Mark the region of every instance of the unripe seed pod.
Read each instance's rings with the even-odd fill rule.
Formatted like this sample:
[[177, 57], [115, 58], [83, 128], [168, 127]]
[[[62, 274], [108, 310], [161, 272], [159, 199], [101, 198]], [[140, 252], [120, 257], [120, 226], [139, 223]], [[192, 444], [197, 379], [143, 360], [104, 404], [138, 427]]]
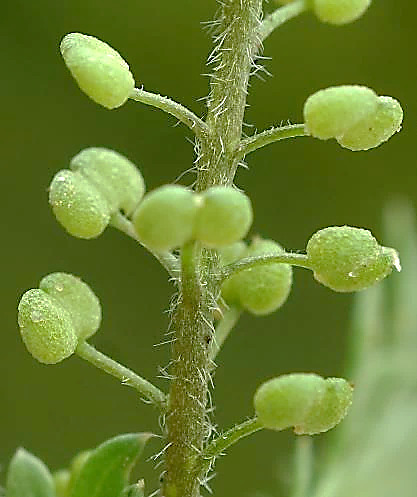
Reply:
[[368, 230], [345, 226], [337, 226], [323, 229], [315, 233], [308, 242], [306, 251], [309, 263], [314, 272], [314, 276], [316, 280], [335, 291], [342, 292], [351, 292], [365, 289], [386, 277], [392, 272], [392, 268], [401, 269], [398, 254], [394, 249], [381, 246]]
[[[292, 281], [292, 268], [289, 264], [275, 263], [271, 263], [247, 269], [242, 271], [235, 276], [239, 278], [239, 293], [240, 303], [243, 308], [249, 312], [256, 315], [264, 315], [269, 314], [275, 311], [283, 305], [287, 299], [291, 289]], [[245, 255], [247, 257], [270, 254], [271, 255], [279, 254], [284, 252], [283, 248], [275, 241], [269, 240], [255, 239], [248, 249]]]
[[351, 85], [343, 85], [320, 90], [308, 97], [304, 105], [304, 119], [307, 132], [316, 138], [325, 140], [331, 138], [336, 138], [340, 137], [353, 127], [360, 121], [375, 114], [378, 104], [378, 98], [374, 91], [363, 86]]
[[352, 387], [346, 380], [337, 378], [325, 379], [313, 373], [293, 373], [272, 379], [262, 384], [257, 390], [254, 397], [254, 403], [255, 411], [260, 422], [265, 428], [276, 430], [282, 430], [293, 426], [295, 433], [299, 435], [312, 435], [327, 431], [337, 425], [345, 416], [352, 400]]
[[313, 10], [318, 18], [323, 22], [338, 25], [346, 24], [354, 21], [363, 15], [371, 3], [371, 0], [310, 0]]
[[104, 148], [92, 147], [83, 150], [73, 157], [70, 165], [71, 169], [80, 173], [99, 191], [106, 200], [113, 214], [119, 209], [123, 209], [127, 215], [130, 215], [142, 199], [145, 191], [145, 186], [143, 178], [140, 172], [132, 162], [122, 155], [112, 150]]
[[78, 339], [85, 339], [93, 335], [99, 328], [101, 321], [101, 306], [98, 298], [87, 284], [80, 279], [70, 274], [58, 272], [47, 275], [42, 279], [39, 285], [40, 289], [58, 301], [66, 310], [70, 316]]
[[251, 203], [248, 197], [243, 193], [231, 187], [225, 186], [215, 186], [210, 188], [202, 193], [202, 203], [195, 218], [194, 237], [206, 246], [215, 248], [225, 246], [242, 239], [247, 233], [252, 223], [253, 217]]
[[22, 338], [27, 348], [34, 358], [42, 363], [49, 364], [54, 364], [63, 360], [73, 354], [78, 343], [78, 339], [70, 316], [66, 309], [54, 298], [39, 289], [33, 289], [26, 292], [22, 297], [18, 307], [18, 322]]
[[168, 251], [182, 246], [187, 242], [192, 239], [195, 219], [197, 211], [199, 207], [199, 197], [190, 190], [180, 185], [165, 185], [147, 194], [139, 205], [134, 213], [132, 218], [136, 231], [141, 242], [153, 249], [157, 251]]
[[[245, 257], [248, 247], [244, 241], [239, 241], [219, 249], [220, 264], [225, 265], [233, 263]], [[221, 288], [222, 296], [227, 303], [240, 305], [239, 286], [239, 274], [226, 279], [223, 283]]]
[[109, 109], [117, 108], [126, 102], [135, 86], [135, 82], [128, 65], [120, 55], [120, 54], [104, 42], [93, 37], [79, 33], [70, 33], [63, 38], [60, 48], [64, 61], [82, 91], [88, 95], [95, 102]]
[[[292, 269], [290, 265], [279, 263], [268, 263], [243, 270], [232, 276], [225, 281], [222, 286], [222, 296], [228, 303], [240, 306], [247, 311], [255, 315], [265, 315], [273, 312], [284, 304], [290, 292], [292, 281]], [[273, 255], [282, 253], [283, 249], [279, 244], [271, 240], [255, 239], [241, 258], [268, 254]]]
[[353, 151], [363, 150], [367, 150], [378, 146], [389, 139], [393, 135], [400, 130], [403, 118], [403, 112], [401, 106], [397, 100], [387, 96], [382, 96], [378, 98], [378, 105], [375, 114], [372, 115], [358, 122], [353, 128], [349, 130], [341, 137], [336, 139], [340, 145]]
[[58, 221], [66, 230], [70, 234], [79, 238], [90, 239], [99, 236], [109, 224], [111, 211], [107, 202], [92, 184], [79, 173], [66, 170], [61, 170], [56, 174], [51, 183], [49, 190], [49, 200], [54, 214]]

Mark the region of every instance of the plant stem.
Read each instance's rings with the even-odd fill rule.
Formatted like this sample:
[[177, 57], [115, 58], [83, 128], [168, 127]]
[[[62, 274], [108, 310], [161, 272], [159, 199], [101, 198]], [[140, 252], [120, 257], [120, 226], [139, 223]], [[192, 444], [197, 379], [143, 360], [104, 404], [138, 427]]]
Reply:
[[211, 78], [211, 89], [208, 100], [208, 112], [206, 121], [209, 129], [209, 137], [206, 145], [201, 147], [201, 156], [198, 162], [199, 170], [196, 187], [196, 191], [201, 191], [215, 184], [228, 184], [232, 183], [238, 164], [234, 152], [240, 141], [242, 133], [242, 127], [247, 95], [247, 89], [251, 69], [260, 46], [259, 30], [262, 7], [262, 0], [223, 0], [219, 30], [214, 41], [216, 45], [209, 58], [209, 62], [214, 66]]
[[130, 386], [136, 390], [154, 405], [163, 411], [166, 409], [167, 398], [165, 394], [155, 386], [148, 381], [97, 350], [92, 346], [83, 340], [77, 345], [76, 354], [93, 365], [118, 379], [124, 384]]
[[294, 472], [293, 485], [291, 497], [307, 497], [310, 495], [313, 472], [313, 439], [309, 436], [297, 436], [295, 443], [296, 443], [294, 459]]
[[200, 140], [204, 141], [207, 134], [207, 125], [191, 111], [187, 108], [176, 102], [166, 97], [157, 94], [151, 93], [141, 89], [135, 88], [129, 97], [131, 99], [157, 108], [166, 112], [172, 115], [191, 129]]
[[[201, 248], [198, 244], [192, 243], [182, 248], [181, 261], [180, 291], [177, 308], [173, 317], [175, 339], [172, 348], [172, 369], [173, 379], [171, 383], [169, 407], [166, 419], [166, 435], [167, 443], [164, 480], [160, 494], [165, 497], [198, 497], [202, 478], [196, 462], [203, 452], [204, 441], [210, 436], [210, 426], [207, 414], [208, 383], [210, 379], [210, 366], [207, 337], [213, 336], [213, 312], [218, 304], [219, 284], [215, 277], [218, 271], [219, 260], [215, 251]], [[215, 184], [232, 184], [238, 163], [235, 157], [235, 151], [241, 139], [244, 112], [246, 104], [247, 88], [252, 64], [260, 45], [258, 33], [262, 11], [262, 0], [223, 0], [221, 9], [220, 28], [211, 60], [215, 65], [211, 79], [211, 91], [208, 99], [207, 136], [197, 138], [198, 149], [196, 191], [202, 191]]]
[[173, 362], [172, 371], [173, 379], [171, 383], [169, 406], [166, 421], [167, 436], [166, 467], [162, 491], [163, 497], [194, 497], [199, 495], [199, 483], [194, 467], [194, 461], [203, 449], [203, 440], [207, 437], [206, 411], [208, 380], [208, 362], [207, 347], [203, 345], [207, 326], [202, 317], [202, 305], [204, 290], [200, 282], [199, 267], [199, 246], [193, 241], [182, 248], [181, 257], [182, 269], [180, 280], [180, 293], [176, 311], [173, 318], [175, 337], [172, 348]]
[[240, 144], [236, 152], [236, 156], [239, 160], [243, 160], [246, 155], [262, 147], [280, 140], [290, 138], [302, 136], [308, 136], [304, 128], [304, 124], [299, 124], [295, 125], [284, 126], [276, 128], [272, 128], [243, 140]]
[[216, 458], [222, 454], [224, 450], [237, 442], [241, 439], [250, 435], [264, 428], [255, 417], [233, 427], [217, 438], [215, 439], [208, 445], [198, 461], [199, 469], [202, 478], [211, 468]]
[[282, 263], [310, 269], [307, 256], [305, 254], [291, 253], [287, 253], [283, 252], [282, 254], [265, 255], [249, 257], [240, 260], [234, 263], [224, 266], [220, 271], [217, 279], [221, 282], [225, 280], [225, 279], [238, 273], [238, 272], [258, 266], [273, 263]]
[[261, 25], [260, 32], [260, 37], [263, 42], [275, 29], [289, 20], [297, 16], [308, 9], [308, 4], [307, 0], [296, 0], [277, 9], [265, 18]]

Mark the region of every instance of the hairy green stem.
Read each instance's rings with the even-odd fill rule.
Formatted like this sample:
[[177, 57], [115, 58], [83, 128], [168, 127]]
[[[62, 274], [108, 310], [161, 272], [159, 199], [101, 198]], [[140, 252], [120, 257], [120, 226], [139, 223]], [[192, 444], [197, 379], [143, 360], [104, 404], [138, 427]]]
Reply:
[[259, 422], [257, 418], [255, 417], [233, 427], [212, 441], [206, 448], [197, 462], [198, 467], [202, 478], [212, 467], [216, 458], [222, 454], [224, 450], [236, 443], [241, 439], [250, 435], [264, 428]]
[[276, 128], [272, 128], [243, 140], [240, 144], [236, 152], [236, 157], [239, 161], [244, 159], [246, 155], [262, 147], [280, 140], [302, 136], [308, 136], [304, 128], [304, 124], [298, 124], [296, 125], [283, 126]]
[[202, 120], [186, 107], [166, 97], [156, 94], [148, 92], [142, 89], [135, 88], [129, 97], [131, 99], [157, 108], [176, 117], [180, 121], [191, 129], [194, 133], [201, 141], [205, 140], [207, 133], [207, 125]]
[[[200, 458], [204, 448], [204, 443], [210, 435], [210, 422], [208, 418], [207, 399], [211, 364], [208, 348], [214, 332], [213, 322], [220, 286], [216, 278], [219, 262], [215, 251], [201, 248], [198, 244], [192, 243], [182, 248], [181, 261], [180, 292], [173, 318], [175, 337], [172, 348], [172, 376], [169, 405], [166, 421], [166, 433], [165, 470], [161, 492], [162, 497], [199, 497], [200, 485], [204, 479], [196, 461]], [[258, 32], [262, 11], [262, 0], [223, 0], [216, 45], [209, 60], [215, 65], [210, 83], [211, 91], [208, 99], [207, 136], [197, 138], [197, 179], [195, 185], [196, 191], [202, 191], [215, 184], [232, 184], [238, 163], [235, 157], [235, 151], [241, 140], [244, 111], [246, 104], [247, 89], [251, 68], [260, 45]]]
[[87, 361], [108, 374], [118, 379], [124, 384], [130, 386], [136, 390], [154, 405], [165, 412], [167, 402], [167, 398], [165, 394], [150, 382], [135, 373], [97, 350], [92, 346], [83, 340], [77, 345], [76, 354], [83, 359]]
[[172, 348], [173, 363], [171, 373], [173, 377], [171, 384], [169, 405], [166, 420], [167, 439], [166, 464], [162, 492], [163, 497], [193, 497], [199, 495], [199, 484], [194, 462], [203, 449], [203, 442], [207, 435], [206, 410], [208, 383], [208, 360], [207, 347], [203, 345], [207, 326], [202, 317], [201, 305], [204, 300], [204, 289], [200, 283], [199, 266], [200, 259], [199, 255], [200, 249], [196, 242], [190, 242], [182, 248], [181, 261], [180, 293], [172, 324], [174, 328], [175, 337]]
[[220, 282], [236, 274], [241, 271], [258, 266], [273, 263], [283, 263], [304, 268], [311, 269], [308, 261], [308, 257], [304, 254], [292, 253], [286, 253], [284, 252], [280, 254], [263, 255], [244, 258], [234, 263], [225, 266], [219, 271], [218, 278]]
[[275, 29], [283, 24], [289, 20], [297, 16], [308, 9], [308, 0], [296, 0], [283, 6], [277, 9], [266, 17], [262, 23], [260, 30], [260, 37], [263, 42]]
[[248, 84], [250, 73], [260, 46], [259, 30], [262, 7], [262, 0], [223, 0], [219, 29], [215, 39], [215, 46], [209, 58], [209, 62], [213, 67], [210, 85], [211, 89], [208, 100], [208, 112], [206, 122], [209, 129], [209, 135], [207, 143], [201, 147], [201, 155], [198, 162], [199, 171], [196, 187], [197, 191], [201, 191], [214, 184], [228, 184], [232, 183], [239, 162], [236, 158], [234, 153], [241, 139]]

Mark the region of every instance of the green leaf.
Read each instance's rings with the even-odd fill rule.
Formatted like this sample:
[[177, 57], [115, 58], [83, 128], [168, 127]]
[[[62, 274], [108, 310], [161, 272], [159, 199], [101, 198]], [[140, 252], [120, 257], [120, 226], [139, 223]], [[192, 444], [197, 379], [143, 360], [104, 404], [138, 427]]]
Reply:
[[82, 467], [70, 491], [70, 497], [119, 497], [121, 493], [129, 483], [129, 474], [136, 460], [141, 453], [146, 443], [153, 434], [147, 433], [137, 433], [135, 434], [126, 434], [117, 436], [105, 442], [92, 451]]
[[19, 448], [16, 452], [11, 461], [8, 469], [6, 487], [6, 493], [7, 497], [55, 497], [54, 482], [50, 471], [42, 461], [22, 448]]

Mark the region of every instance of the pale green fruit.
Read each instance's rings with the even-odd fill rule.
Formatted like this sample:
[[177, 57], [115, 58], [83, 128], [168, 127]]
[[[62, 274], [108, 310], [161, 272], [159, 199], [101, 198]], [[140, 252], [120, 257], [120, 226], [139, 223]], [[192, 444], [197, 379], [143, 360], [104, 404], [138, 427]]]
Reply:
[[195, 218], [194, 237], [208, 247], [216, 248], [228, 245], [245, 237], [252, 223], [253, 217], [252, 209], [250, 200], [245, 194], [231, 187], [225, 186], [215, 186], [210, 188], [202, 193], [202, 203]]
[[100, 301], [88, 285], [78, 278], [70, 274], [57, 272], [48, 275], [42, 279], [39, 285], [39, 288], [58, 301], [66, 310], [70, 316], [78, 339], [85, 339], [93, 335], [98, 329], [100, 325], [102, 315]]
[[117, 108], [125, 103], [136, 86], [128, 65], [120, 55], [120, 54], [104, 42], [94, 37], [79, 33], [70, 33], [65, 36], [61, 42], [60, 49], [65, 63], [82, 91], [88, 95], [95, 102], [109, 109]]
[[378, 106], [378, 98], [374, 91], [364, 86], [350, 85], [343, 85], [320, 90], [308, 97], [304, 105], [304, 119], [307, 133], [316, 138], [325, 140], [331, 138], [337, 138], [343, 136], [347, 130], [351, 129], [360, 121], [375, 114]]
[[111, 211], [107, 202], [92, 184], [79, 173], [66, 170], [61, 170], [56, 174], [51, 183], [49, 190], [49, 199], [54, 215], [67, 232], [75, 237], [87, 239], [95, 238], [101, 234], [110, 222]]
[[[240, 240], [232, 244], [218, 249], [221, 264], [225, 265], [233, 263], [245, 257], [248, 248], [245, 242]], [[240, 305], [239, 286], [239, 274], [226, 279], [223, 283], [221, 288], [222, 296], [229, 304], [235, 304]]]
[[257, 390], [254, 397], [254, 406], [259, 422], [266, 428], [276, 430], [282, 430], [293, 426], [295, 433], [301, 435], [312, 435], [327, 431], [337, 425], [345, 416], [352, 400], [352, 387], [346, 380], [335, 378], [325, 379], [313, 373], [294, 373], [274, 378], [262, 384]]
[[400, 131], [403, 118], [403, 112], [400, 103], [396, 100], [387, 96], [382, 96], [378, 98], [378, 105], [375, 113], [360, 121], [356, 125], [337, 140], [340, 145], [353, 151], [366, 150], [379, 146], [393, 136], [396, 132]]
[[80, 172], [102, 195], [106, 200], [112, 212], [115, 212], [121, 209], [128, 215], [132, 213], [141, 200], [145, 192], [145, 186], [143, 178], [140, 172], [132, 162], [122, 155], [112, 150], [104, 148], [93, 147], [82, 150], [71, 161], [70, 166], [72, 170]]
[[354, 21], [363, 15], [371, 3], [371, 0], [309, 0], [316, 15], [322, 22], [338, 25], [346, 24]]
[[[279, 263], [268, 263], [243, 270], [232, 276], [225, 281], [222, 286], [222, 293], [223, 297], [228, 303], [240, 306], [247, 311], [255, 315], [264, 315], [269, 314], [275, 311], [284, 304], [291, 290], [292, 278], [292, 269], [290, 265]], [[242, 258], [269, 254], [274, 255], [282, 253], [283, 249], [279, 244], [271, 240], [255, 239]]]
[[147, 194], [137, 208], [133, 215], [132, 219], [138, 236], [141, 242], [155, 251], [168, 251], [182, 246], [192, 239], [195, 219], [197, 211], [199, 207], [199, 197], [190, 190], [180, 185], [165, 185]]
[[306, 250], [309, 264], [314, 273], [315, 279], [324, 285], [338, 292], [351, 292], [365, 289], [381, 280], [391, 273], [394, 266], [400, 271], [400, 265], [397, 252], [393, 249], [381, 246], [368, 230], [345, 226], [337, 226], [323, 229], [317, 232], [310, 238]]
[[74, 353], [78, 342], [78, 338], [69, 313], [56, 299], [39, 289], [33, 289], [26, 292], [21, 299], [18, 308], [18, 322], [22, 338], [27, 348], [34, 358], [42, 363], [49, 364], [54, 364], [60, 362]]

